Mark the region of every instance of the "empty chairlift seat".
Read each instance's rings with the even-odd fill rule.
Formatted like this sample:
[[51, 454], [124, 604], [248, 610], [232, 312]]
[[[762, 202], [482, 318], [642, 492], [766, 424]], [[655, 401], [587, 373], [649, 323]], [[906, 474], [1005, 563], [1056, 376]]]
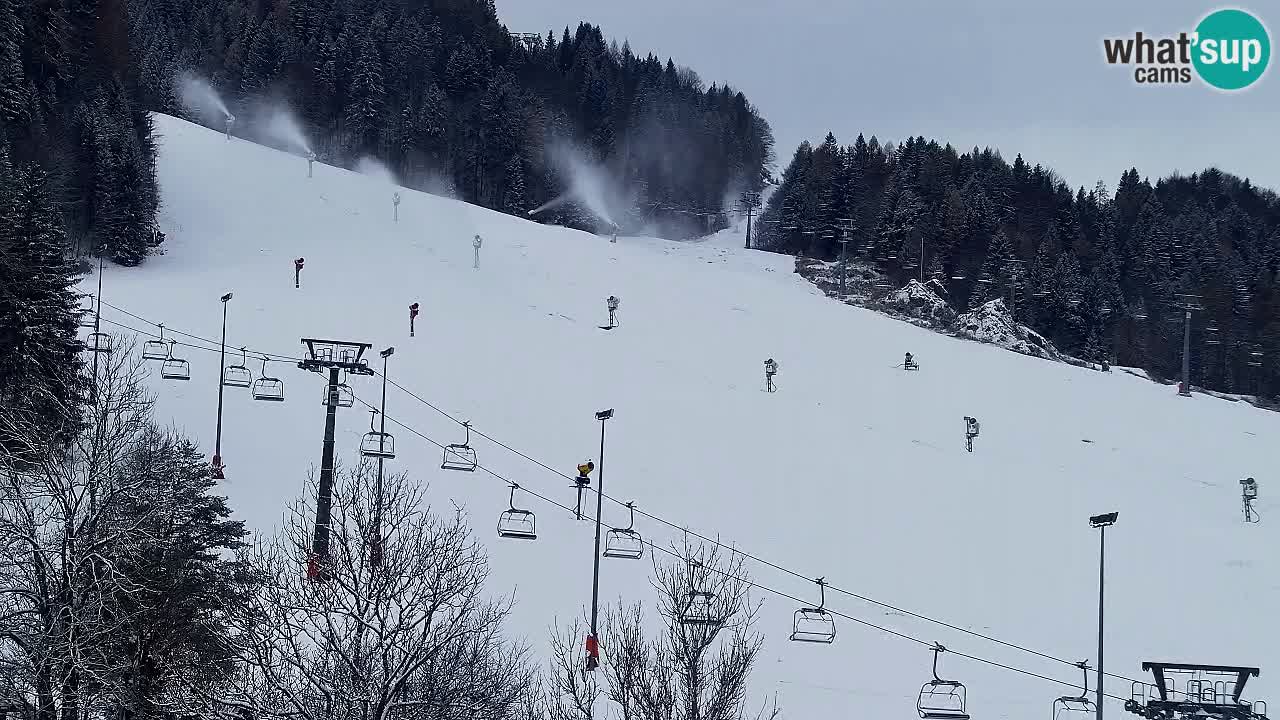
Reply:
[[937, 657], [946, 650], [942, 645], [934, 643], [933, 680], [924, 684], [918, 697], [917, 708], [920, 718], [927, 720], [968, 720], [970, 716], [966, 712], [967, 689], [961, 682], [941, 679], [937, 673]]
[[173, 349], [175, 345], [175, 341], [170, 341], [169, 355], [163, 362], [161, 366], [161, 375], [164, 379], [184, 381], [190, 380], [190, 365], [188, 361], [173, 355]]
[[832, 614], [825, 610], [825, 582], [824, 578], [818, 578], [816, 582], [820, 589], [820, 602], [817, 607], [801, 608], [794, 613], [793, 620], [793, 630], [789, 640], [799, 642], [821, 643], [828, 644], [834, 641], [836, 634], [835, 623]]
[[354, 404], [354, 394], [352, 389], [345, 382], [341, 382], [335, 385], [326, 385], [322, 400], [322, 404], [327, 406], [332, 405], [339, 407], [352, 407]]
[[160, 330], [160, 336], [156, 339], [145, 341], [142, 348], [142, 357], [146, 360], [166, 360], [169, 356], [169, 347], [163, 336], [164, 327], [162, 324], [158, 326]]
[[643, 556], [644, 546], [644, 541], [640, 533], [634, 530], [634, 504], [629, 502], [627, 506], [631, 513], [631, 520], [628, 528], [618, 528], [612, 529], [607, 533], [603, 555], [608, 558], [627, 559], [639, 559]]
[[688, 594], [684, 608], [680, 612], [680, 622], [685, 625], [696, 626], [713, 626], [721, 624], [715, 610], [715, 594], [706, 591], [696, 590]]
[[253, 382], [252, 375], [246, 365], [247, 357], [245, 348], [241, 348], [242, 354], [242, 363], [228, 366], [223, 370], [223, 375], [222, 384], [228, 387], [247, 388], [251, 386]]
[[100, 332], [95, 332], [90, 334], [86, 340], [86, 349], [92, 352], [99, 353], [110, 353], [113, 349], [113, 339], [109, 334]]
[[462, 425], [466, 431], [466, 437], [461, 444], [449, 444], [444, 448], [441, 467], [443, 469], [467, 472], [472, 472], [479, 466], [475, 450], [469, 446], [469, 439], [470, 425], [469, 421], [463, 421]]
[[285, 399], [284, 384], [279, 378], [268, 376], [266, 370], [267, 359], [264, 355], [262, 374], [252, 385], [251, 392], [255, 400], [274, 402], [281, 402]]
[[1075, 665], [1081, 669], [1084, 675], [1084, 681], [1081, 696], [1065, 696], [1056, 699], [1053, 704], [1053, 720], [1092, 720], [1096, 715], [1096, 705], [1088, 698], [1088, 676], [1089, 666], [1082, 660]]
[[391, 434], [384, 431], [379, 431], [375, 426], [375, 420], [380, 411], [374, 410], [371, 414], [371, 430], [364, 435], [361, 444], [361, 456], [376, 459], [395, 459], [395, 447], [394, 438]]
[[510, 505], [509, 509], [501, 513], [497, 526], [498, 535], [504, 538], [526, 540], [536, 540], [536, 518], [533, 512], [525, 509], [517, 508], [514, 504], [514, 493], [520, 487], [512, 483]]

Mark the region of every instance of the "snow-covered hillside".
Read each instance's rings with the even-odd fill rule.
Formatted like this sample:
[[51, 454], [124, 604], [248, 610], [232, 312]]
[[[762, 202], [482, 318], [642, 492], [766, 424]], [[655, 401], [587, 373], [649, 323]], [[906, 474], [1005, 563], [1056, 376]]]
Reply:
[[[1143, 659], [1261, 665], [1249, 696], [1279, 696], [1280, 518], [1274, 446], [1280, 415], [1203, 396], [1180, 398], [1173, 389], [1120, 373], [1102, 374], [943, 336], [829, 299], [792, 271], [792, 258], [742, 250], [740, 241], [678, 243], [639, 238], [608, 239], [538, 224], [408, 190], [393, 223], [391, 188], [367, 177], [319, 165], [308, 181], [304, 159], [235, 140], [176, 119], [158, 117], [165, 253], [137, 269], [108, 268], [104, 284], [105, 302], [188, 333], [217, 338], [222, 295], [230, 290], [228, 345], [297, 356], [304, 335], [396, 346], [389, 375], [425, 399], [529, 455], [568, 473], [578, 461], [597, 457], [597, 410], [610, 407], [605, 492], [799, 572], [879, 600], [1069, 660], [1095, 658], [1098, 535], [1086, 522], [1093, 513], [1120, 511], [1107, 543], [1107, 670], [1137, 679]], [[916, 692], [931, 673], [928, 647], [842, 619], [831, 647], [787, 642], [794, 604], [760, 590], [766, 646], [754, 678], [753, 706], [775, 693], [788, 718], [914, 718]], [[429, 484], [433, 504], [465, 506], [493, 560], [492, 592], [515, 592], [515, 627], [542, 649], [551, 623], [568, 619], [589, 604], [592, 527], [526, 495], [539, 520], [536, 543], [497, 539], [493, 525], [509, 499], [506, 485], [489, 475], [440, 471], [438, 449], [394, 426], [401, 454], [390, 466]], [[286, 403], [253, 402], [245, 390], [227, 390], [223, 446], [231, 503], [255, 529], [270, 530], [320, 458], [322, 379], [284, 363], [271, 363], [286, 385]], [[974, 718], [1048, 718], [1051, 701], [1071, 688], [947, 654], [940, 672], [966, 682]], [[929, 642], [1076, 683], [1075, 669], [829, 591], [827, 606]], [[159, 411], [212, 450], [218, 377], [217, 354], [187, 349], [194, 376], [188, 384], [154, 379]], [[482, 465], [529, 488], [572, 505], [569, 481], [473, 435]], [[459, 426], [393, 387], [387, 414], [441, 443], [461, 441]], [[603, 597], [652, 601], [649, 562], [603, 561]], [[352, 464], [370, 415], [359, 407], [338, 412], [340, 459]], [[755, 582], [816, 602], [815, 585], [749, 562]], [[1238, 479], [1259, 478], [1261, 525], [1241, 522]], [[639, 520], [636, 527], [655, 543], [679, 542], [679, 532]], [[603, 333], [609, 294], [621, 297], [620, 328]], [[762, 362], [779, 360], [778, 393], [764, 393]], [[964, 451], [965, 415], [983, 423], [973, 454]], [[377, 379], [352, 379], [357, 396], [375, 402]], [[407, 305], [421, 302], [416, 337], [408, 337]], [[306, 257], [301, 289], [294, 289], [292, 258]], [[915, 353], [921, 372], [896, 369], [906, 351]], [[473, 269], [471, 239], [484, 236], [480, 269]], [[154, 331], [108, 307], [103, 318]], [[609, 521], [626, 524], [625, 510], [606, 504]], [[1111, 679], [1107, 691], [1128, 697], [1129, 683]]]

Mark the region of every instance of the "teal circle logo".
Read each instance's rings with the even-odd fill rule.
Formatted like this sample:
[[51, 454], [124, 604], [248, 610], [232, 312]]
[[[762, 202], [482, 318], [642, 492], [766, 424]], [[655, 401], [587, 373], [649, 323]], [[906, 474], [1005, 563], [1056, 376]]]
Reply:
[[1196, 29], [1192, 62], [1201, 79], [1212, 87], [1229, 91], [1246, 88], [1258, 80], [1266, 70], [1270, 57], [1270, 38], [1263, 24], [1250, 13], [1236, 9], [1222, 9], [1211, 13], [1201, 20]]

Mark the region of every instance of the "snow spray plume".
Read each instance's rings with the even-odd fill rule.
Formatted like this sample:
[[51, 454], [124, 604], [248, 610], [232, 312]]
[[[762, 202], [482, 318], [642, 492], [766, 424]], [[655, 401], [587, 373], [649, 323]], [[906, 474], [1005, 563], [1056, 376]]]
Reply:
[[263, 130], [270, 138], [287, 146], [292, 150], [306, 155], [313, 151], [297, 120], [289, 110], [281, 107], [277, 107], [268, 110], [262, 123]]
[[398, 180], [389, 168], [381, 162], [374, 158], [368, 156], [364, 156], [359, 159], [356, 165], [357, 172], [370, 177], [380, 182], [390, 185], [399, 185]]
[[195, 117], [220, 129], [230, 115], [229, 110], [218, 94], [206, 80], [192, 73], [188, 72], [174, 78], [174, 82], [181, 102], [184, 108]]
[[569, 201], [575, 201], [605, 223], [616, 228], [618, 224], [614, 219], [614, 209], [626, 207], [625, 195], [609, 175], [606, 169], [592, 162], [580, 151], [566, 141], [557, 141], [547, 148], [554, 167], [569, 178], [569, 188], [559, 196], [528, 213], [533, 215]]

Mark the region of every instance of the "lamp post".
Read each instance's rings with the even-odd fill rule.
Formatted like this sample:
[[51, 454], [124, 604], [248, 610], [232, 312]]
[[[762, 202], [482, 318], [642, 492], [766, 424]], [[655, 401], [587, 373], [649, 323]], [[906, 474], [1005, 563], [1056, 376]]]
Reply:
[[1089, 521], [1091, 526], [1099, 529], [1100, 537], [1099, 576], [1098, 627], [1098, 659], [1096, 689], [1096, 720], [1103, 720], [1104, 638], [1104, 577], [1105, 555], [1105, 528], [1116, 523], [1118, 512], [1111, 512], [1090, 517]]
[[379, 450], [380, 454], [377, 460], [377, 476], [375, 492], [375, 510], [371, 531], [372, 541], [370, 551], [370, 565], [375, 568], [381, 567], [383, 558], [383, 543], [381, 531], [381, 521], [383, 497], [383, 474], [385, 443], [387, 437], [385, 424], [386, 420], [385, 408], [386, 398], [386, 389], [388, 377], [388, 359], [395, 351], [395, 347], [389, 347], [379, 353], [384, 361], [382, 377], [382, 389], [381, 408], [379, 412], [380, 420]]
[[595, 417], [601, 424], [600, 447], [600, 457], [597, 493], [597, 509], [595, 521], [594, 561], [591, 615], [588, 641], [589, 649], [586, 670], [594, 670], [598, 661], [591, 653], [590, 649], [598, 649], [597, 623], [598, 615], [598, 602], [602, 506], [603, 494], [603, 483], [605, 432], [606, 421], [614, 416], [613, 408], [596, 412]]
[[234, 294], [227, 293], [220, 297], [222, 304], [222, 330], [220, 346], [220, 373], [218, 387], [218, 399], [215, 444], [215, 450], [212, 462], [212, 468], [213, 478], [219, 480], [225, 479], [221, 454], [222, 415], [223, 411], [223, 395], [225, 376], [225, 352], [227, 307]]

